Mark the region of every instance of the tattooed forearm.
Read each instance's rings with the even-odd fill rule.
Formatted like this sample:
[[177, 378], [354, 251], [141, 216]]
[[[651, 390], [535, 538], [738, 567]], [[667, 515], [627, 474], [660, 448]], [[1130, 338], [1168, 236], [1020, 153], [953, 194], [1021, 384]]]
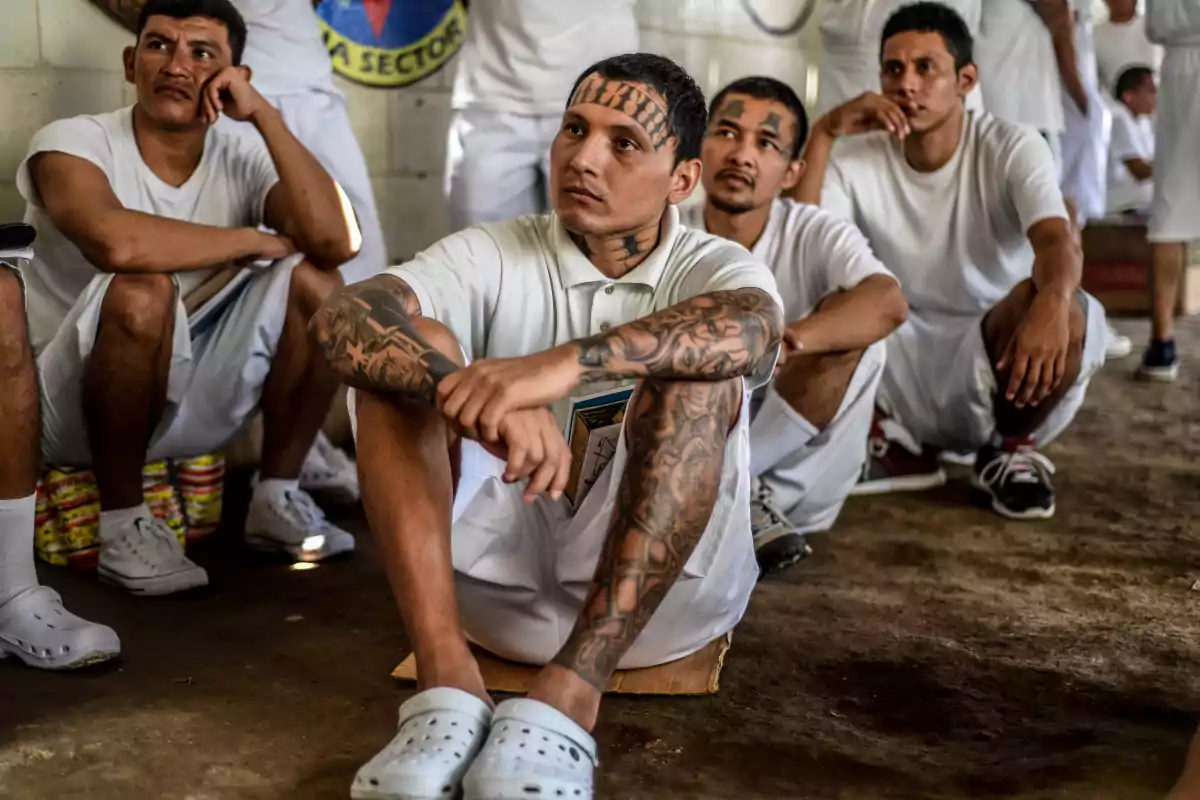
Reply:
[[651, 380], [643, 382], [636, 395], [624, 430], [629, 452], [628, 465], [619, 488], [616, 509], [584, 606], [566, 643], [553, 662], [572, 671], [603, 692], [621, 658], [646, 625], [678, 578], [707, 526], [714, 507], [723, 468], [725, 443], [738, 413], [742, 387], [737, 380], [714, 383]]
[[91, 0], [95, 5], [132, 32], [136, 30], [137, 23], [143, 7], [147, 0]]
[[458, 369], [457, 365], [421, 337], [412, 320], [419, 312], [419, 303], [407, 284], [392, 276], [381, 275], [343, 288], [323, 305], [313, 319], [312, 326], [316, 338], [334, 369], [348, 385], [369, 391], [424, 398], [431, 402], [435, 400], [436, 386], [445, 376]]
[[782, 337], [782, 313], [774, 300], [764, 292], [752, 289], [709, 293], [614, 329], [605, 334], [578, 341], [580, 364], [585, 367], [583, 382], [590, 382], [643, 377], [654, 377], [713, 381], [749, 375]]

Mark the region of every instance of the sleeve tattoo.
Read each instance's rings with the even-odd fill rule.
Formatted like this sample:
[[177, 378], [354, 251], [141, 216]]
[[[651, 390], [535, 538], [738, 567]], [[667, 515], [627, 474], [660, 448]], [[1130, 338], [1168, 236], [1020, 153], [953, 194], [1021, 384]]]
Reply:
[[648, 377], [717, 381], [752, 374], [758, 364], [781, 339], [783, 325], [782, 314], [776, 302], [762, 290], [747, 289], [704, 294], [652, 315], [618, 327], [607, 333], [581, 340], [579, 362], [585, 369], [583, 382], [590, 382]]
[[382, 275], [343, 288], [325, 303], [314, 318], [312, 326], [316, 338], [334, 369], [348, 385], [371, 392], [408, 396], [435, 402], [438, 382], [459, 368], [456, 364], [427, 342], [417, 331], [412, 319], [419, 314], [420, 304], [412, 290], [401, 280], [391, 276]]
[[143, 7], [147, 0], [91, 0], [91, 2], [130, 31], [135, 31]]

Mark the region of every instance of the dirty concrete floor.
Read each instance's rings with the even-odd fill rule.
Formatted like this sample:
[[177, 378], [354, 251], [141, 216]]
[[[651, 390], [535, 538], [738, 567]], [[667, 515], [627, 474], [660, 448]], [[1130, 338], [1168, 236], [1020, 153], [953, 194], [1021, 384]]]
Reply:
[[[962, 479], [929, 494], [851, 500], [834, 535], [816, 537], [817, 556], [780, 579], [763, 583], [736, 635], [717, 696], [695, 699], [611, 699], [597, 733], [603, 759], [601, 798], [987, 798], [1129, 800], [1161, 798], [1174, 776], [1200, 712], [1200, 593], [1190, 590], [1200, 571], [1200, 324], [1188, 324], [1181, 338], [1191, 359], [1175, 386], [1140, 384], [1128, 379], [1137, 357], [1110, 364], [1097, 380], [1074, 428], [1048, 451], [1058, 465], [1059, 512], [1051, 522], [1008, 522], [974, 505]], [[0, 798], [194, 799], [345, 798], [352, 775], [392, 734], [396, 707], [408, 694], [387, 676], [407, 650], [384, 579], [367, 540], [353, 559], [301, 573], [244, 554], [232, 533], [198, 551], [214, 585], [193, 596], [155, 600], [133, 598], [99, 586], [89, 577], [46, 568], [41, 571], [76, 610], [114, 625], [124, 640], [124, 658], [112, 665], [70, 675], [34, 673], [9, 661], [0, 664]], [[1119, 324], [1140, 343], [1147, 325], [1134, 321]], [[362, 519], [351, 516], [344, 523], [365, 535]]]

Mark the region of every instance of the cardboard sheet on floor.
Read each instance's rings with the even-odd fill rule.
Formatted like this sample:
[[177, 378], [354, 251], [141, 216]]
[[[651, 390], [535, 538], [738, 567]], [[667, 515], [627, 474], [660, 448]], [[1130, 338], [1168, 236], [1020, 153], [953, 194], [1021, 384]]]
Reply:
[[[732, 638], [731, 632], [688, 657], [652, 668], [618, 671], [606, 691], [617, 694], [660, 695], [699, 695], [716, 693], [719, 688], [719, 678]], [[537, 667], [509, 662], [473, 646], [488, 691], [502, 693], [526, 693], [538, 671]], [[418, 678], [415, 656], [411, 654], [391, 673], [395, 679], [412, 682]]]

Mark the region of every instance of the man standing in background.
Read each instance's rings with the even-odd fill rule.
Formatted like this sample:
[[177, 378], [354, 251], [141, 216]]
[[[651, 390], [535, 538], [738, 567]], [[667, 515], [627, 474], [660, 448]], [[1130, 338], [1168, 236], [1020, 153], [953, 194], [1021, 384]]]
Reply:
[[[866, 92], [879, 92], [879, 40], [886, 20], [899, 8], [912, 0], [829, 0], [825, 5], [820, 29], [823, 55], [821, 63], [819, 92], [816, 114], [820, 116]], [[978, 36], [982, 12], [982, 0], [948, 0], [947, 4], [961, 15], [973, 36]], [[976, 88], [967, 99], [967, 110], [983, 108], [982, 92]]]
[[1137, 14], [1137, 0], [1105, 0], [1109, 13], [1109, 21], [1095, 27], [1094, 35], [1098, 74], [1101, 87], [1107, 92], [1114, 92], [1115, 83], [1128, 66], [1145, 65], [1157, 71], [1162, 63], [1162, 48], [1150, 42], [1146, 34], [1145, 18]]
[[548, 210], [548, 152], [561, 124], [563, 103], [578, 73], [589, 64], [609, 56], [638, 50], [638, 33], [633, 0], [611, 0], [602, 4], [585, 0], [488, 0], [471, 4], [466, 40], [459, 55], [452, 100], [454, 112], [448, 135], [446, 189], [453, 231], [481, 222], [501, 221]]
[[[355, 214], [362, 239], [357, 256], [339, 268], [346, 284], [359, 281], [378, 273], [388, 264], [386, 245], [365, 160], [349, 122], [344, 95], [334, 86], [331, 66], [313, 10], [322, 0], [231, 0], [246, 22], [247, 34], [243, 63], [252, 69], [254, 85], [271, 104], [279, 109], [289, 130], [306, 146], [344, 191]], [[348, 499], [358, 499], [357, 477], [354, 462], [320, 433], [306, 462], [301, 482], [306, 490], [335, 491]], [[147, 0], [92, 0], [129, 30], [135, 32], [139, 14]], [[243, 136], [259, 138], [254, 126], [222, 117], [217, 125]]]
[[1170, 381], [1177, 377], [1179, 365], [1174, 336], [1174, 315], [1179, 285], [1186, 261], [1188, 242], [1200, 238], [1200, 113], [1200, 0], [1149, 0], [1146, 27], [1149, 40], [1166, 47], [1161, 70], [1160, 99], [1157, 116], [1154, 188], [1148, 237], [1153, 246], [1152, 319], [1152, 340], [1143, 357], [1139, 373], [1151, 379]]

